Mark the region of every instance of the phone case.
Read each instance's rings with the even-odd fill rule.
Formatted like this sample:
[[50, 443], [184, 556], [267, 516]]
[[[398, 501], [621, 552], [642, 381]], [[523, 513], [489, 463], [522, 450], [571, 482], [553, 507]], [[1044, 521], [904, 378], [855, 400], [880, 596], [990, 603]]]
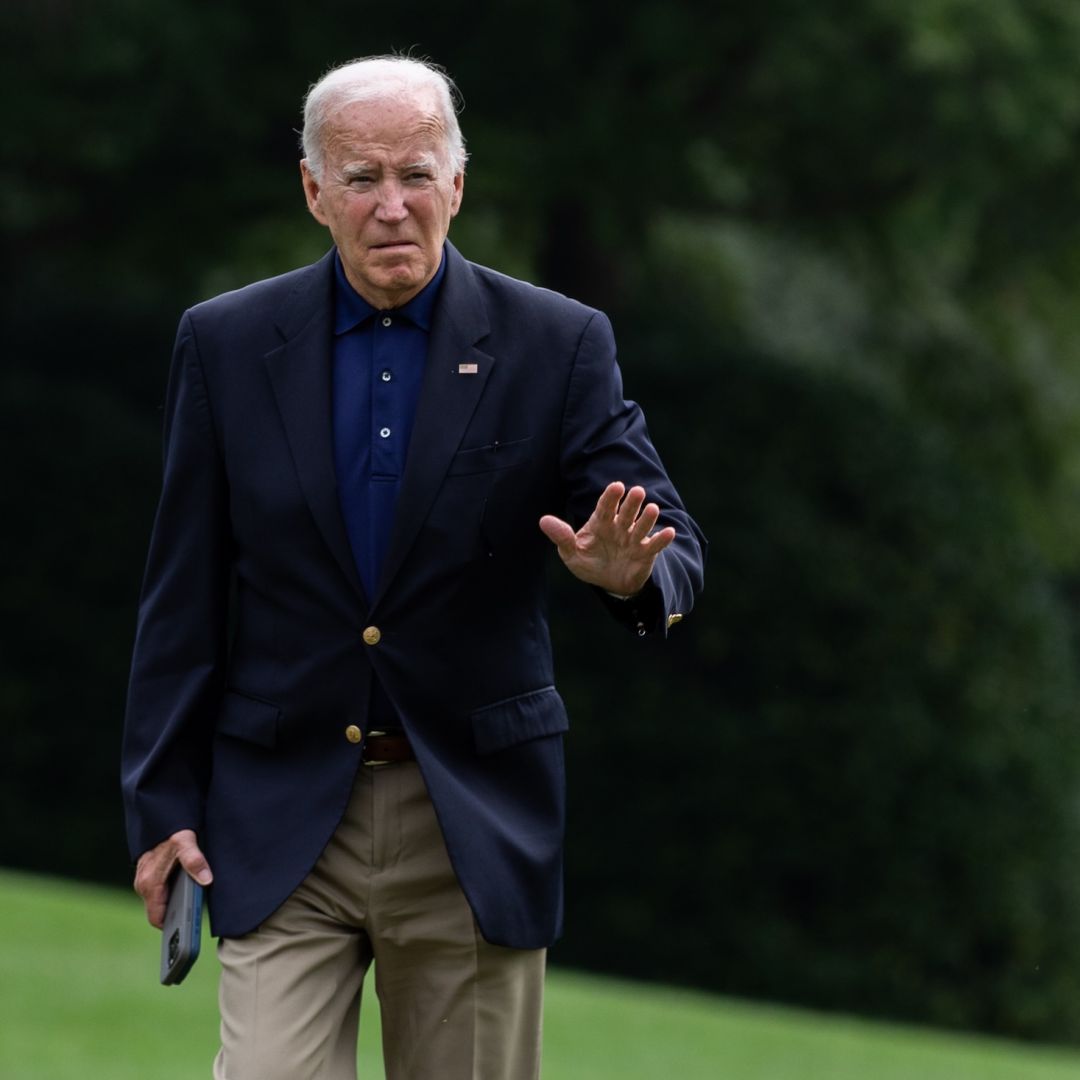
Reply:
[[179, 867], [172, 877], [162, 937], [160, 981], [164, 985], [176, 985], [183, 981], [198, 957], [200, 946], [203, 899], [203, 888]]

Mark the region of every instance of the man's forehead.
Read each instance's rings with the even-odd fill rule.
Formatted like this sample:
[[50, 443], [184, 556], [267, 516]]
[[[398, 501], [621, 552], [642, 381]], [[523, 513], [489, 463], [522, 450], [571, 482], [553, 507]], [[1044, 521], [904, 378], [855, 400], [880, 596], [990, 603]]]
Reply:
[[342, 128], [329, 132], [326, 142], [327, 149], [340, 153], [357, 154], [391, 151], [395, 157], [402, 155], [429, 156], [439, 154], [445, 145], [445, 136], [438, 126], [425, 126], [414, 129], [403, 129], [379, 130], [359, 128]]
[[446, 130], [437, 102], [429, 97], [413, 94], [408, 96], [394, 95], [343, 103], [327, 117], [327, 137], [336, 141], [352, 143], [434, 139], [442, 140], [446, 139]]

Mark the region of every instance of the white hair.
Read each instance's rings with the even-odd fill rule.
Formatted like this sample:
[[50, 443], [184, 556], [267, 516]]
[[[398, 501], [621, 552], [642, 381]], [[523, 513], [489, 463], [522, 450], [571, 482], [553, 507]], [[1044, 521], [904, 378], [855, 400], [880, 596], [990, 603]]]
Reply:
[[399, 56], [385, 55], [353, 60], [332, 69], [310, 87], [304, 101], [301, 146], [310, 170], [317, 180], [321, 180], [323, 170], [324, 132], [333, 114], [344, 106], [407, 92], [426, 91], [434, 94], [441, 115], [450, 161], [455, 175], [464, 173], [467, 155], [457, 116], [460, 96], [454, 83], [441, 67], [428, 61]]

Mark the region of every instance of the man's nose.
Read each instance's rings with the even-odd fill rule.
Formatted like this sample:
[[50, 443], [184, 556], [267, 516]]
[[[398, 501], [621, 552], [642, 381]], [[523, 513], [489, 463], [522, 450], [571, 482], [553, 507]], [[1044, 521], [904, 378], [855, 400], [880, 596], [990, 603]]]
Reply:
[[379, 187], [379, 199], [376, 214], [379, 220], [391, 223], [401, 221], [406, 217], [408, 212], [405, 203], [403, 186], [399, 183], [394, 181], [386, 181]]

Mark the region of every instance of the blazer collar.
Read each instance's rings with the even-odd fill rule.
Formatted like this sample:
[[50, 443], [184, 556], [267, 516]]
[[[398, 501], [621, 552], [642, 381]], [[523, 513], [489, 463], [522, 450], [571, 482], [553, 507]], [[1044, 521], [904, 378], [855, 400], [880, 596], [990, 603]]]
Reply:
[[317, 263], [298, 274], [295, 288], [271, 316], [285, 343], [266, 354], [265, 362], [302, 490], [326, 545], [367, 610], [368, 602], [355, 564], [339, 504], [333, 454], [332, 423], [332, 340], [334, 249]]

